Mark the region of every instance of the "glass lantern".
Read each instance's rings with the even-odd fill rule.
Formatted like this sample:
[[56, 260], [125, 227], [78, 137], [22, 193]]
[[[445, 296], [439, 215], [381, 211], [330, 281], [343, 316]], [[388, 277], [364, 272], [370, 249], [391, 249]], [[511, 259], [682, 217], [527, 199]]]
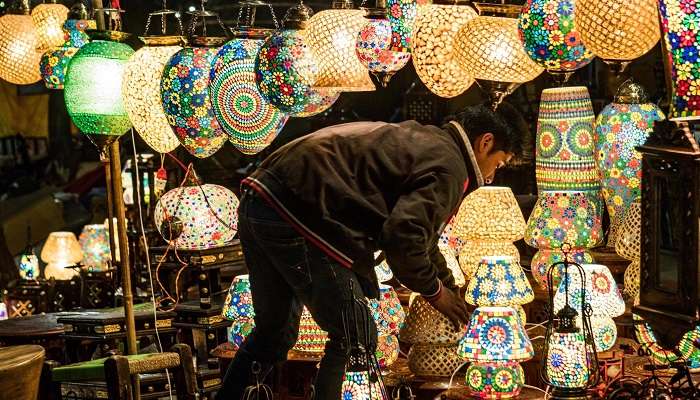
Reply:
[[29, 0], [22, 0], [20, 9], [14, 14], [8, 13], [0, 17], [0, 78], [16, 85], [25, 85], [34, 83], [42, 79], [39, 68], [42, 54], [40, 50], [41, 45], [38, 33], [30, 15]]

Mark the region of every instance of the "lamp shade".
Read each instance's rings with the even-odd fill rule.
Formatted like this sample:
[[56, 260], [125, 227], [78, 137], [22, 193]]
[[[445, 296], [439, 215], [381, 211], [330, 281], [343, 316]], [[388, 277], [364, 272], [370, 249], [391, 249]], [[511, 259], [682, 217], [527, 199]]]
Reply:
[[625, 305], [616, 283], [608, 267], [600, 264], [583, 264], [584, 273], [583, 284], [579, 273], [572, 270], [562, 280], [554, 297], [554, 308], [555, 312], [564, 307], [568, 299], [568, 304], [576, 310], [582, 310], [582, 302], [589, 304], [592, 310], [592, 316], [599, 317], [615, 317], [623, 314], [625, 310]]
[[65, 79], [64, 96], [68, 112], [74, 124], [83, 132], [94, 140], [110, 140], [126, 133], [132, 126], [123, 104], [121, 91], [124, 69], [128, 60], [134, 52], [128, 45], [110, 41], [96, 40], [82, 46], [69, 63]]
[[515, 398], [520, 394], [524, 381], [524, 372], [519, 363], [512, 361], [495, 361], [493, 362], [479, 362], [471, 363], [466, 372], [466, 384], [469, 391], [475, 398], [484, 399], [500, 399]]
[[228, 336], [228, 341], [234, 346], [234, 350], [238, 350], [245, 340], [252, 332], [255, 326], [253, 318], [240, 318], [235, 320], [227, 330]]
[[463, 72], [458, 63], [453, 56], [453, 51], [456, 35], [461, 26], [477, 16], [476, 12], [472, 7], [463, 5], [444, 5], [432, 4], [420, 7], [414, 26], [412, 56], [414, 67], [418, 76], [428, 89], [437, 96], [448, 98], [456, 97], [469, 89], [474, 82], [473, 77]]
[[596, 152], [596, 162], [602, 178], [602, 193], [605, 200], [610, 218], [610, 229], [608, 237], [608, 242], [611, 247], [615, 245], [618, 229], [623, 220], [625, 213], [633, 201], [641, 196], [642, 176], [642, 156], [635, 148], [643, 144], [653, 131], [654, 122], [666, 118], [661, 110], [653, 103], [635, 104], [625, 104], [613, 102], [605, 107], [597, 117], [595, 138]]
[[576, 0], [527, 0], [518, 19], [519, 34], [526, 52], [533, 60], [550, 72], [559, 73], [571, 72], [588, 64], [594, 57], [593, 53], [586, 48], [576, 27]]
[[44, 274], [47, 279], [53, 278], [61, 280], [71, 278], [77, 274], [72, 268], [67, 268], [77, 264], [82, 260], [83, 256], [79, 243], [75, 235], [71, 232], [52, 232], [48, 237], [41, 251], [41, 259], [47, 264]]
[[498, 257], [483, 257], [474, 276], [469, 282], [465, 297], [467, 303], [480, 306], [514, 306], [528, 303], [534, 300], [534, 293], [527, 278], [518, 261], [510, 257], [496, 256]]
[[448, 222], [445, 226], [442, 232], [439, 237], [438, 242], [439, 246], [445, 247], [449, 247], [457, 253], [461, 251], [462, 247], [464, 244], [464, 240], [460, 237], [455, 229], [456, 217], [457, 216], [453, 216]]
[[583, 333], [563, 333], [553, 332], [549, 342], [548, 350], [546, 357], [545, 371], [549, 381], [555, 386], [565, 388], [583, 388], [587, 386], [590, 372], [590, 368], [586, 345]]
[[182, 187], [170, 190], [161, 197], [155, 205], [154, 218], [156, 227], [167, 242], [172, 240], [177, 249], [206, 249], [224, 245], [232, 240], [237, 231], [237, 210], [239, 202], [234, 193], [222, 186], [210, 184]]
[[[533, 255], [530, 266], [534, 280], [544, 289], [548, 289], [548, 281], [547, 274], [550, 267], [554, 264], [564, 261], [564, 253], [559, 249], [554, 249], [542, 248]], [[571, 249], [568, 253], [568, 261], [580, 264], [590, 264], [595, 261], [589, 252], [582, 249]], [[554, 288], [558, 288], [559, 283], [563, 272], [563, 265], [558, 265], [552, 275]]]
[[184, 48], [173, 55], [163, 69], [161, 81], [161, 96], [162, 106], [169, 124], [180, 142], [190, 154], [200, 158], [205, 158], [211, 156], [225, 144], [227, 137], [215, 117], [209, 98], [209, 74], [211, 64], [217, 52], [216, 48], [191, 47]]
[[595, 196], [586, 192], [576, 191], [542, 191], [530, 216], [525, 234], [525, 242], [531, 246], [539, 248], [558, 249], [565, 243], [576, 249], [591, 248], [597, 245], [602, 238], [602, 227], [601, 218]]
[[391, 44], [393, 49], [402, 49], [409, 52], [413, 49], [413, 41], [414, 23], [420, 7], [431, 3], [431, 0], [387, 0], [386, 3], [388, 10], [388, 19], [390, 23], [390, 27], [392, 34]]
[[464, 274], [467, 281], [473, 278], [483, 257], [490, 256], [506, 256], [511, 257], [516, 260], [519, 260], [520, 256], [518, 249], [513, 243], [506, 241], [472, 240], [467, 240], [462, 248], [458, 258], [459, 264]]
[[697, 67], [700, 57], [700, 42], [696, 38], [700, 31], [695, 15], [696, 1], [678, 0], [659, 0], [658, 4], [661, 23], [662, 41], [664, 52], [664, 61], [668, 91], [670, 95], [670, 110], [669, 119], [678, 121], [687, 120], [694, 120], [700, 118], [700, 94], [696, 91], [697, 83], [700, 79], [700, 71]]
[[479, 188], [467, 196], [462, 202], [454, 221], [456, 236], [468, 240], [506, 241], [513, 242], [522, 238], [526, 227], [526, 223], [516, 199], [511, 189], [507, 187], [486, 186]]
[[288, 117], [270, 104], [260, 92], [256, 84], [255, 61], [263, 41], [255, 39], [232, 39], [221, 48], [212, 62], [210, 77], [210, 97], [214, 113], [221, 127], [228, 135], [231, 142], [237, 149], [245, 154], [256, 154], [269, 145], [285, 124]]
[[251, 293], [250, 280], [248, 275], [238, 275], [233, 279], [223, 306], [222, 315], [225, 319], [233, 321], [244, 318], [252, 319], [256, 316], [253, 308], [253, 302]]
[[46, 49], [59, 46], [64, 42], [64, 37], [62, 27], [68, 16], [69, 9], [65, 6], [61, 4], [44, 3], [36, 6], [32, 11], [31, 16], [37, 32], [41, 49]]
[[98, 270], [103, 269], [111, 258], [111, 254], [108, 229], [104, 224], [92, 224], [90, 225], [85, 225], [79, 237], [79, 241], [83, 256], [82, 265]]
[[21, 255], [19, 265], [19, 271], [20, 279], [27, 280], [34, 280], [38, 279], [40, 274], [39, 263], [38, 257], [33, 253]]
[[23, 15], [7, 14], [0, 17], [0, 78], [16, 85], [23, 85], [35, 83], [41, 79], [39, 68], [42, 54], [38, 49], [40, 46], [39, 37], [30, 15]]
[[61, 46], [52, 48], [48, 50], [41, 56], [40, 67], [42, 77], [47, 88], [52, 89], [64, 89], [65, 76], [68, 64], [79, 48], [89, 42], [89, 37], [84, 31], [91, 28], [95, 29], [95, 22], [90, 20], [84, 20], [68, 19], [63, 26], [63, 38], [65, 40]]
[[534, 350], [516, 310], [511, 307], [479, 307], [473, 313], [466, 333], [459, 343], [458, 354], [466, 360], [475, 361], [524, 361], [534, 357]]
[[594, 123], [595, 117], [587, 87], [580, 86], [545, 89], [542, 93], [537, 125], [536, 146], [536, 177], [538, 190], [599, 190], [600, 183], [594, 157]]
[[[597, 352], [605, 352], [613, 348], [617, 340], [618, 334], [615, 322], [611, 317], [591, 317], [591, 326], [596, 349]], [[578, 322], [580, 326], [582, 322]]]
[[[410, 59], [411, 55], [404, 47], [395, 47], [395, 43], [392, 43], [392, 28], [388, 18], [380, 17], [371, 17], [365, 19], [366, 22], [357, 35], [356, 48], [356, 53], [360, 62], [386, 86], [389, 80], [394, 73], [404, 67]], [[394, 40], [400, 40], [398, 37]]]
[[270, 104], [285, 113], [294, 115], [304, 112], [309, 99], [309, 95], [317, 73], [317, 68], [310, 50], [306, 44], [302, 31], [295, 29], [285, 29], [278, 32], [272, 33], [261, 46], [255, 60], [255, 81], [260, 92]]
[[365, 371], [361, 371], [351, 372], [349, 371], [345, 373], [341, 389], [341, 400], [362, 400], [385, 399], [382, 395], [382, 391], [379, 381], [373, 382], [369, 377], [369, 373]]
[[172, 151], [180, 144], [171, 127], [165, 114], [161, 98], [161, 82], [163, 69], [174, 54], [181, 50], [180, 46], [171, 45], [167, 46], [147, 46], [136, 51], [129, 60], [125, 68], [122, 89], [123, 102], [128, 115], [136, 130], [149, 147], [160, 153], [167, 153]]
[[406, 315], [396, 292], [392, 287], [382, 285], [379, 290], [379, 299], [369, 299], [369, 308], [378, 330], [379, 334], [390, 335], [395, 335], [399, 334], [400, 330], [403, 326]]
[[463, 324], [457, 330], [451, 321], [427, 302], [422, 296], [416, 294], [411, 296], [409, 308], [404, 325], [400, 332], [400, 337], [401, 341], [409, 343], [452, 344], [457, 343], [464, 334], [466, 328]]
[[576, 0], [576, 26], [582, 41], [590, 51], [597, 56], [607, 61], [629, 61], [641, 57], [653, 48], [658, 41], [660, 36], [657, 2], [653, 0], [634, 0], [630, 1], [614, 0]]
[[446, 266], [451, 272], [456, 286], [461, 287], [466, 284], [466, 278], [459, 264], [455, 250], [448, 246], [439, 246], [439, 250], [443, 256], [446, 262]]
[[377, 347], [375, 353], [376, 358], [379, 365], [382, 369], [390, 366], [394, 364], [398, 358], [399, 354], [399, 342], [397, 336], [393, 335], [385, 335], [379, 334], [377, 341]]
[[626, 298], [633, 299], [634, 305], [638, 304], [639, 300], [641, 271], [640, 268], [641, 246], [641, 205], [639, 201], [635, 201], [630, 206], [626, 213], [624, 220], [619, 230], [615, 246], [615, 249], [618, 255], [632, 261], [625, 271], [624, 276], [624, 289], [623, 293]]
[[530, 59], [523, 49], [518, 36], [517, 20], [512, 18], [481, 16], [472, 19], [460, 28], [455, 39], [453, 55], [463, 70], [469, 75], [478, 80], [515, 83], [524, 83], [536, 78], [544, 69]]
[[313, 86], [317, 88], [326, 88], [337, 92], [356, 91], [371, 91], [375, 89], [367, 70], [359, 61], [355, 52], [355, 46], [357, 35], [365, 23], [363, 16], [363, 11], [351, 9], [331, 9], [316, 13], [309, 19], [308, 26], [305, 32], [305, 37], [319, 68], [316, 81]]
[[325, 349], [325, 345], [328, 339], [327, 333], [320, 328], [313, 318], [308, 309], [304, 307], [300, 320], [298, 337], [293, 349], [293, 350], [306, 353], [314, 353], [316, 354], [323, 353]]

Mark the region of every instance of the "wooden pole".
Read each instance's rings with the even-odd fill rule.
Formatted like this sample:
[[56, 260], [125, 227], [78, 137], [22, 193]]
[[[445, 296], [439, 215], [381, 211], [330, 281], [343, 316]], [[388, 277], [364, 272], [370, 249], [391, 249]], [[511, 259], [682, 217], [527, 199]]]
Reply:
[[111, 256], [111, 264], [114, 268], [116, 264], [116, 237], [116, 230], [114, 226], [114, 204], [112, 190], [111, 168], [108, 155], [104, 155], [102, 158], [102, 162], [104, 166], [107, 192], [107, 213], [108, 223], [109, 241]]

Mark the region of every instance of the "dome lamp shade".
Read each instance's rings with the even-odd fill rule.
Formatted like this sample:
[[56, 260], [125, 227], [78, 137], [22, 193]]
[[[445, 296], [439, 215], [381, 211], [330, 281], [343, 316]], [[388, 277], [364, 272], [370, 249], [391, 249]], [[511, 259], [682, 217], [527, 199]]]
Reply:
[[69, 268], [81, 262], [83, 256], [80, 245], [75, 235], [71, 232], [52, 232], [45, 242], [41, 252], [41, 258], [47, 265], [44, 271], [46, 279], [54, 278], [58, 280], [69, 280], [74, 276], [78, 275], [77, 269]]
[[62, 28], [68, 17], [69, 9], [61, 4], [57, 4], [55, 0], [48, 0], [50, 1], [37, 5], [32, 11], [31, 16], [39, 37], [40, 49], [47, 49], [59, 46], [64, 43], [64, 36]]
[[40, 41], [38, 33], [30, 15], [29, 0], [21, 0], [19, 8], [0, 17], [0, 78], [13, 84], [24, 85], [35, 83], [41, 79], [39, 68], [41, 58]]
[[534, 293], [519, 262], [511, 257], [483, 257], [475, 275], [470, 281], [466, 292], [465, 299], [469, 304], [483, 306], [515, 306], [525, 304], [534, 300]]

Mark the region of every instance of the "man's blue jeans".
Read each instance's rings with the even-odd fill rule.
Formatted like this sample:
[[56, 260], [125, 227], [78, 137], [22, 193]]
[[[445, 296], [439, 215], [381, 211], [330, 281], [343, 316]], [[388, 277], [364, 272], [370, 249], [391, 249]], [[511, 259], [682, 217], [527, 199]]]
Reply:
[[[351, 301], [350, 289], [352, 285], [355, 299], [364, 299], [358, 276], [349, 269], [338, 264], [302, 236], [273, 209], [253, 192], [248, 189], [240, 201], [238, 226], [240, 238], [249, 272], [255, 313], [255, 328], [241, 347], [228, 368], [222, 387], [217, 396], [217, 400], [240, 400], [245, 388], [252, 383], [251, 365], [257, 361], [266, 371], [276, 363], [286, 360], [287, 353], [296, 342], [302, 308], [305, 304], [319, 326], [328, 333], [329, 337], [315, 382], [315, 400], [339, 400], [345, 366], [348, 359], [349, 343], [357, 339], [362, 343], [368, 342], [373, 350], [376, 344], [376, 328], [367, 307]], [[353, 315], [357, 315], [357, 321], [362, 328], [357, 335]], [[368, 326], [368, 335], [363, 333]]]

